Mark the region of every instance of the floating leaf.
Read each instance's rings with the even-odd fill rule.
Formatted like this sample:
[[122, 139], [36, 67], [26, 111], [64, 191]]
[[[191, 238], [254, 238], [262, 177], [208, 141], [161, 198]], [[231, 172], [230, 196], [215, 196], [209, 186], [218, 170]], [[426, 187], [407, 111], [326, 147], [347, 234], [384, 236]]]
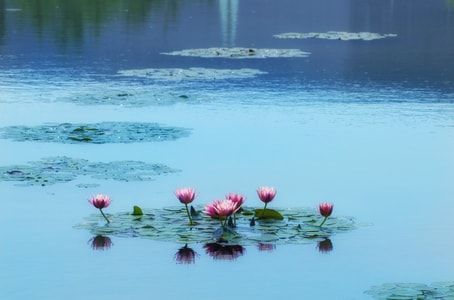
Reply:
[[329, 31], [325, 33], [317, 33], [313, 32], [309, 33], [293, 33], [293, 32], [274, 35], [274, 37], [284, 39], [307, 39], [312, 38], [332, 40], [340, 40], [344, 41], [355, 40], [360, 40], [367, 41], [386, 38], [391, 37], [396, 37], [398, 34], [382, 34], [367, 32], [359, 32], [355, 33], [347, 32], [333, 31]]
[[167, 127], [154, 123], [120, 122], [102, 122], [91, 124], [76, 124], [68, 123], [44, 125], [29, 127], [31, 126], [12, 126], [0, 128], [0, 137], [6, 139], [23, 142], [24, 141], [32, 141], [62, 143], [91, 143], [95, 144], [116, 143], [158, 142], [165, 141], [170, 141], [189, 136], [190, 130], [185, 128], [175, 127]]
[[252, 48], [244, 48], [236, 47], [234, 48], [211, 48], [191, 49], [187, 49], [179, 51], [175, 51], [167, 53], [160, 53], [166, 55], [187, 56], [191, 56], [209, 58], [227, 58], [234, 59], [267, 58], [302, 57], [307, 57], [311, 53], [302, 51], [298, 49], [274, 49]]
[[[312, 209], [300, 208], [291, 210], [290, 215], [285, 214], [290, 210], [271, 210], [283, 217], [279, 220], [271, 219], [261, 219], [257, 221], [255, 226], [250, 226], [251, 219], [249, 215], [237, 214], [236, 219], [236, 226], [232, 228], [227, 226], [224, 230], [219, 226], [219, 221], [204, 214], [196, 215], [196, 226], [188, 226], [187, 215], [183, 205], [159, 209], [142, 209], [143, 214], [139, 219], [129, 212], [122, 212], [115, 214], [109, 214], [111, 223], [106, 226], [105, 221], [100, 214], [94, 214], [87, 217], [87, 221], [74, 227], [89, 230], [95, 235], [101, 233], [126, 237], [143, 237], [162, 241], [192, 243], [209, 242], [220, 239], [246, 246], [262, 242], [273, 244], [303, 244], [316, 243], [332, 235], [355, 229], [356, 225], [353, 218], [331, 217], [332, 223], [328, 226], [321, 227], [306, 223], [307, 216], [313, 216], [317, 213]], [[243, 208], [247, 211], [255, 211], [251, 208]], [[196, 207], [197, 211], [203, 207]]]
[[255, 212], [255, 217], [257, 218], [266, 219], [283, 220], [284, 218], [278, 211], [271, 209], [264, 209], [266, 210], [260, 209], [256, 209]]
[[142, 216], [143, 214], [143, 213], [142, 209], [138, 206], [135, 205], [133, 208], [133, 212], [132, 215], [138, 216], [136, 215]]
[[369, 290], [364, 293], [371, 295], [376, 299], [388, 300], [390, 299], [399, 300], [436, 299], [454, 299], [454, 282], [447, 282], [443, 283], [434, 283], [431, 285], [416, 283], [386, 283], [379, 286], [374, 286]]
[[[78, 176], [90, 176], [91, 178], [107, 180], [110, 179], [120, 181], [145, 181], [152, 180], [159, 175], [174, 173], [180, 171], [161, 164], [151, 164], [139, 161], [116, 161], [107, 163], [103, 162], [93, 162], [83, 159], [79, 159], [62, 156], [44, 158], [39, 161], [30, 162], [29, 165], [17, 165], [0, 167], [0, 181], [10, 181], [21, 182], [20, 186], [30, 186], [37, 185], [44, 186], [71, 181], [75, 180]], [[93, 184], [85, 184], [77, 186], [86, 188], [97, 186]]]

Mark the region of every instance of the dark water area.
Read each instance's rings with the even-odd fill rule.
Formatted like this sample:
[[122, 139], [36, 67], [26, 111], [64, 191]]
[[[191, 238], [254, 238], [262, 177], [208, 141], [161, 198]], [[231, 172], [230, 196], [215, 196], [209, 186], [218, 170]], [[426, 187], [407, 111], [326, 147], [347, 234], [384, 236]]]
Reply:
[[[12, 1], [2, 0], [0, 6], [0, 61], [2, 70], [33, 68], [38, 71], [74, 73], [115, 74], [118, 70], [142, 68], [202, 67], [257, 68], [270, 73], [262, 79], [265, 86], [284, 80], [298, 88], [307, 85], [331, 84], [371, 86], [378, 85], [416, 87], [451, 92], [454, 80], [452, 57], [454, 50], [454, 4], [449, 1], [426, 1], [404, 0], [400, 1], [354, 0], [330, 1], [296, 1], [290, 0], [278, 1], [172, 1]], [[275, 59], [264, 62], [255, 60], [227, 60], [165, 56], [160, 53], [178, 50], [210, 47], [295, 48], [312, 53], [308, 58]], [[313, 39], [298, 40], [276, 39], [273, 35], [285, 32], [323, 32], [328, 31], [369, 32], [384, 34], [396, 34], [396, 37], [370, 41], [344, 41]]]

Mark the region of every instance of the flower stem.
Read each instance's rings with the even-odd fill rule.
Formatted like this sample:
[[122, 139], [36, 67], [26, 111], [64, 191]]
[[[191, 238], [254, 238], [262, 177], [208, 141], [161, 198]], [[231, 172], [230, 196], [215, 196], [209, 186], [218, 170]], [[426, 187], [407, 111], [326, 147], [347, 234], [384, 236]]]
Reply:
[[190, 224], [191, 227], [193, 224], [192, 220], [188, 207], [186, 203], [185, 202], [185, 206], [187, 214]]
[[99, 209], [102, 215], [105, 219], [107, 222], [108, 223], [110, 223], [110, 221], [107, 217], [102, 210], [103, 209]]
[[328, 217], [324, 217], [324, 219], [320, 225], [318, 226], [321, 227], [322, 227], [323, 223], [324, 224]]
[[261, 218], [265, 217], [264, 216], [265, 211], [268, 203], [266, 202], [262, 211]]

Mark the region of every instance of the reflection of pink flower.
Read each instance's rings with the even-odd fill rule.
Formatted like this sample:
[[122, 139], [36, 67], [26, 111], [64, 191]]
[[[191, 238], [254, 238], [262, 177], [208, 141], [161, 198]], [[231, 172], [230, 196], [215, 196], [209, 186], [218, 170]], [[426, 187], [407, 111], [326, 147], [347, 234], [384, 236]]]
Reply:
[[208, 215], [215, 218], [226, 218], [231, 215], [235, 213], [239, 208], [240, 207], [236, 203], [231, 200], [227, 199], [228, 200], [216, 200], [205, 206], [205, 210], [203, 212]]
[[184, 247], [180, 248], [176, 254], [175, 255], [175, 259], [177, 263], [184, 264], [191, 264], [195, 263], [195, 258], [197, 254], [195, 251], [186, 244]]
[[233, 260], [244, 254], [245, 250], [245, 248], [240, 245], [223, 245], [216, 243], [209, 243], [204, 245], [204, 250], [205, 248], [206, 253], [215, 259], [226, 260]]
[[317, 244], [317, 246], [318, 250], [322, 253], [327, 253], [333, 250], [333, 245], [330, 239], [328, 238], [324, 239], [326, 240], [320, 241]]
[[188, 204], [192, 202], [195, 198], [196, 197], [195, 192], [193, 188], [180, 188], [175, 191], [175, 194], [179, 201], [184, 204]]
[[333, 204], [329, 203], [322, 203], [320, 204], [319, 205], [319, 211], [322, 216], [326, 218], [330, 216], [333, 210]]
[[93, 206], [99, 209], [101, 209], [105, 208], [109, 206], [111, 202], [110, 197], [107, 195], [101, 194], [97, 194], [88, 200]]
[[100, 235], [98, 235], [89, 240], [90, 243], [91, 241], [91, 248], [94, 250], [108, 250], [113, 244], [110, 238], [106, 236]]
[[261, 251], [272, 251], [276, 249], [276, 246], [272, 244], [259, 243], [258, 246], [258, 250]]
[[259, 197], [262, 202], [267, 203], [271, 202], [274, 198], [276, 194], [276, 190], [272, 187], [268, 187], [262, 186], [264, 187], [260, 187], [257, 191], [257, 193]]

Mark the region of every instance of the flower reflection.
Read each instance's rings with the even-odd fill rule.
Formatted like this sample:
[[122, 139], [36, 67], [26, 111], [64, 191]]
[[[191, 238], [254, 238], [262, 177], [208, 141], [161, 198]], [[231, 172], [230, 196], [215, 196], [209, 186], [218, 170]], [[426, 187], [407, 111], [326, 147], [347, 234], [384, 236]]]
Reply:
[[186, 244], [185, 245], [185, 246], [179, 249], [175, 255], [175, 259], [177, 263], [182, 264], [194, 264], [196, 255], [198, 255], [197, 252], [196, 252]]
[[261, 251], [272, 251], [276, 249], [276, 245], [272, 244], [260, 243], [258, 245], [258, 250]]
[[217, 243], [208, 243], [204, 245], [205, 252], [209, 255], [215, 259], [226, 260], [234, 260], [239, 257], [243, 255], [245, 251], [245, 248], [240, 245], [224, 245]]
[[91, 243], [91, 248], [94, 250], [106, 250], [110, 249], [113, 244], [109, 236], [98, 235], [90, 239], [88, 243]]
[[333, 250], [333, 246], [332, 241], [328, 238], [326, 238], [326, 239], [317, 243], [317, 249], [322, 253], [327, 253], [332, 251]]

